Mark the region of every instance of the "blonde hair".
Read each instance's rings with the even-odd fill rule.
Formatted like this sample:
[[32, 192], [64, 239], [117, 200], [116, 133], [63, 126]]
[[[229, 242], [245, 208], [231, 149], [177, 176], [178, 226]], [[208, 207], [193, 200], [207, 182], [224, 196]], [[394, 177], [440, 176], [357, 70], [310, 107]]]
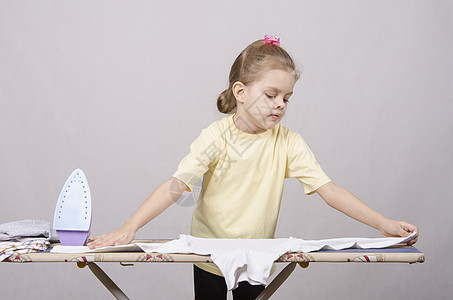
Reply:
[[229, 76], [229, 87], [220, 94], [217, 100], [217, 108], [222, 113], [231, 114], [236, 112], [236, 99], [234, 96], [232, 89], [233, 84], [238, 81], [242, 82], [246, 86], [260, 79], [260, 78], [266, 71], [275, 70], [275, 69], [287, 71], [293, 73], [296, 81], [299, 79], [299, 73], [291, 56], [280, 46], [273, 44], [265, 44], [263, 38], [252, 43], [243, 50], [236, 58], [231, 68]]

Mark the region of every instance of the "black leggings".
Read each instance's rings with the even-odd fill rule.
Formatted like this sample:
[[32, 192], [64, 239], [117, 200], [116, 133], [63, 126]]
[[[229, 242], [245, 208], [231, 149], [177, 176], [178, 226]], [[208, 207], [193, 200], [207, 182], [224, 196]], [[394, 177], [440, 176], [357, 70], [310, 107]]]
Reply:
[[[213, 300], [223, 300], [227, 299], [227, 288], [224, 277], [213, 274], [209, 272], [203, 270], [194, 265], [194, 280], [195, 300], [202, 300], [206, 299]], [[234, 300], [238, 300], [247, 299], [247, 300], [254, 299], [266, 288], [262, 285], [252, 285], [245, 281], [239, 282], [239, 286], [232, 291]]]

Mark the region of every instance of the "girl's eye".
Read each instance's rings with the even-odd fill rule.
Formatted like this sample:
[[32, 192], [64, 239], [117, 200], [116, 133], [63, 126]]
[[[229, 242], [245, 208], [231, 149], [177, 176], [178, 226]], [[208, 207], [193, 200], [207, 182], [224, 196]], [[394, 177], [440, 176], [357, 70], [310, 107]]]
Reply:
[[[265, 94], [269, 99], [273, 100], [277, 97], [276, 96], [268, 95], [270, 94]], [[283, 99], [284, 103], [289, 103], [289, 99]]]

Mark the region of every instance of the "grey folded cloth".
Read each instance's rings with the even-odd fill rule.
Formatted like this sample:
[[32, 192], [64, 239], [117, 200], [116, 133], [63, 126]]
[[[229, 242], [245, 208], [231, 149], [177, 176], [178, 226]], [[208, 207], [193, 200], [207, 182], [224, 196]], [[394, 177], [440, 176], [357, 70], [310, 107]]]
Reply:
[[38, 238], [44, 238], [53, 241], [58, 240], [56, 233], [50, 226], [49, 222], [42, 220], [32, 220], [28, 219], [26, 220], [22, 220], [10, 222], [8, 223], [0, 224], [0, 241], [16, 241], [20, 242], [32, 240]]

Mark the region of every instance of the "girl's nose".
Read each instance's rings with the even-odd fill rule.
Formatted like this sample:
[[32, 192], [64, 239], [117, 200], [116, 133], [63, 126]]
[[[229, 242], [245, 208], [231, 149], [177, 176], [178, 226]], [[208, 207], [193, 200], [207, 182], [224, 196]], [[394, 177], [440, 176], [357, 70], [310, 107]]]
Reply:
[[273, 102], [274, 104], [274, 108], [280, 108], [280, 109], [284, 107], [285, 105], [284, 99], [282, 98], [276, 97], [278, 98], [275, 98]]

